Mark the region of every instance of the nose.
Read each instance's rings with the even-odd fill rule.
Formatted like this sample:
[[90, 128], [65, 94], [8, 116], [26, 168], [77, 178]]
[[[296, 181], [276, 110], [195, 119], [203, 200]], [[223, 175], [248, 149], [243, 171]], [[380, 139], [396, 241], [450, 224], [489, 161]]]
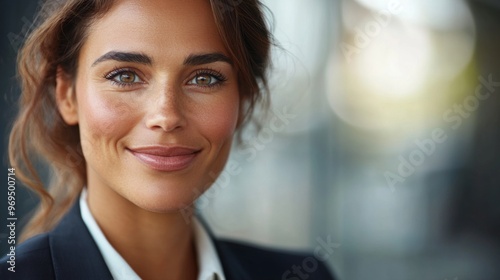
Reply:
[[145, 123], [148, 128], [156, 130], [160, 129], [166, 132], [170, 132], [180, 129], [186, 125], [185, 110], [181, 91], [171, 87], [157, 93], [156, 98], [152, 99], [149, 112], [146, 117]]

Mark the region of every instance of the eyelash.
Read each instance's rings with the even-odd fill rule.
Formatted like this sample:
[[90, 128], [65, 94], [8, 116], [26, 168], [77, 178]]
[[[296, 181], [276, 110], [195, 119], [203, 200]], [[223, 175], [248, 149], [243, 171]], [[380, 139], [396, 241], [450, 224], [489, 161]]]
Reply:
[[112, 84], [120, 87], [124, 87], [131, 86], [138, 83], [128, 83], [120, 82], [113, 79], [115, 78], [121, 74], [129, 72], [136, 76], [137, 77], [142, 80], [138, 74], [137, 73], [137, 72], [132, 69], [128, 68], [116, 68], [102, 77], [108, 80], [112, 83]]
[[199, 76], [204, 75], [209, 75], [216, 79], [218, 81], [217, 82], [211, 85], [206, 85], [204, 86], [194, 85], [203, 88], [212, 88], [217, 87], [223, 85], [223, 83], [227, 81], [227, 78], [223, 74], [218, 71], [212, 69], [206, 68], [208, 69], [204, 69], [198, 70], [196, 71], [194, 77], [189, 80], [190, 81]]
[[[193, 85], [203, 88], [211, 88], [221, 86], [228, 79], [223, 74], [215, 70], [207, 68], [207, 69], [196, 70], [194, 77], [189, 80], [190, 81], [199, 76], [204, 75], [210, 75], [218, 81], [211, 85], [199, 86], [201, 85]], [[142, 80], [135, 70], [128, 68], [116, 68], [108, 73], [104, 75], [103, 79], [104, 78], [110, 81], [114, 85], [121, 87], [133, 86], [137, 82], [129, 83], [119, 82], [113, 79], [119, 75], [124, 73], [129, 72], [133, 74]]]

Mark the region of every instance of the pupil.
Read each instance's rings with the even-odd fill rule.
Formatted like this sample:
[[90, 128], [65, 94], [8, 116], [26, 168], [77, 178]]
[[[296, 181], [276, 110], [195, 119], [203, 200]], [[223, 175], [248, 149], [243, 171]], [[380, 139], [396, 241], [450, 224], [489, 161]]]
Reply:
[[133, 75], [130, 73], [123, 73], [121, 76], [121, 81], [127, 83], [133, 82]]
[[209, 77], [208, 77], [205, 75], [201, 76], [198, 76], [197, 81], [200, 84], [208, 84], [209, 82]]

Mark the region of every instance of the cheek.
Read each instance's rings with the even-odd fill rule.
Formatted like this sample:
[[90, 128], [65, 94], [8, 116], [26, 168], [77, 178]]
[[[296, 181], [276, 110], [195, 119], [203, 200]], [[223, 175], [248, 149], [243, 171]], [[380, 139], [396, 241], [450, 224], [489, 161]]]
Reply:
[[93, 145], [98, 144], [106, 144], [119, 139], [125, 135], [133, 127], [134, 119], [134, 108], [122, 98], [106, 96], [106, 93], [101, 93], [91, 89], [87, 89], [83, 91], [80, 91], [79, 108], [80, 130], [82, 141], [86, 141]]
[[239, 101], [238, 94], [231, 94], [231, 98], [225, 98], [208, 106], [204, 106], [203, 111], [203, 116], [198, 119], [198, 126], [202, 132], [212, 142], [225, 142], [231, 138], [235, 131], [236, 126], [239, 114]]

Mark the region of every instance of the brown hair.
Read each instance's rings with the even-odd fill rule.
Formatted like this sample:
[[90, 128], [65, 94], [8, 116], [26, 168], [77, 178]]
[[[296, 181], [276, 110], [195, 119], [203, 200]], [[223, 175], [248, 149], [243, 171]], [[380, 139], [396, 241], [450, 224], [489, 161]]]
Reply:
[[[34, 215], [26, 226], [20, 240], [48, 231], [54, 227], [72, 204], [86, 183], [86, 166], [81, 147], [78, 125], [70, 126], [64, 122], [57, 108], [55, 97], [55, 89], [57, 70], [59, 66], [72, 80], [76, 75], [78, 55], [86, 37], [86, 31], [91, 24], [105, 14], [113, 4], [113, 0], [53, 0], [45, 3], [37, 18], [40, 22], [27, 39], [18, 56], [18, 70], [22, 91], [19, 102], [19, 112], [12, 129], [9, 141], [9, 157], [19, 179], [29, 188], [40, 196], [40, 204]], [[257, 103], [267, 104], [268, 93], [266, 74], [268, 67], [271, 42], [271, 37], [263, 12], [263, 5], [257, 0], [210, 0], [215, 21], [221, 37], [237, 68], [240, 94], [242, 98], [240, 127], [250, 119]], [[51, 181], [46, 189], [35, 168], [35, 159], [42, 159], [51, 169]]]

